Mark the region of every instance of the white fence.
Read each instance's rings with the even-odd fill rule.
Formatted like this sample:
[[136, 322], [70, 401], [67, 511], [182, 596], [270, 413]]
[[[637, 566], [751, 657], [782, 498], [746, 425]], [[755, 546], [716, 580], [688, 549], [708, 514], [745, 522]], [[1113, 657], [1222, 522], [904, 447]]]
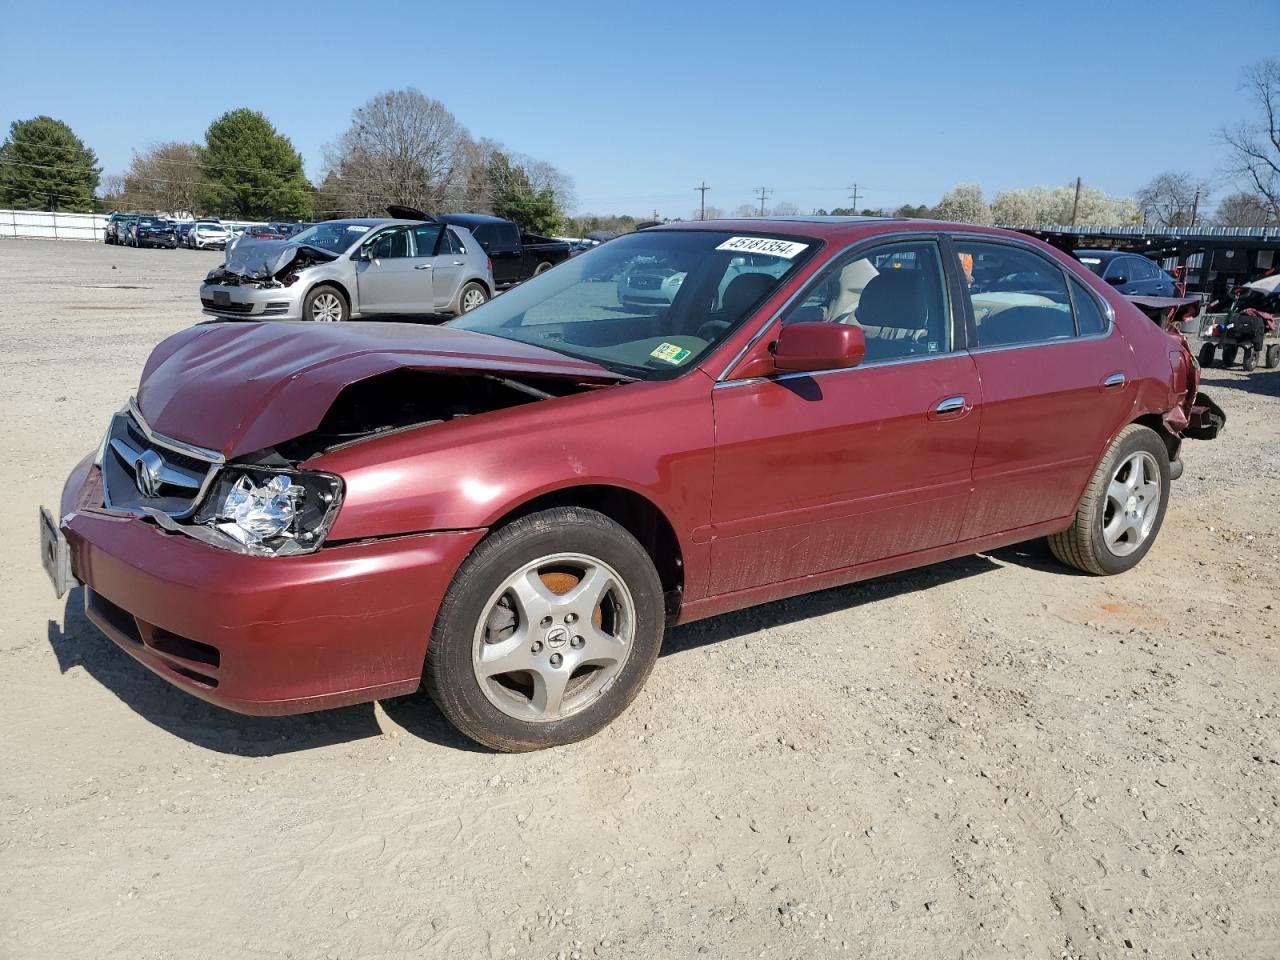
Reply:
[[[0, 209], [0, 238], [36, 238], [65, 240], [100, 241], [104, 240], [104, 231], [109, 215]], [[235, 221], [223, 219], [222, 223], [230, 229], [236, 229], [255, 224], [249, 221]]]
[[107, 218], [106, 214], [56, 213], [41, 211], [23, 211], [0, 209], [0, 238], [15, 237], [40, 238], [66, 240], [101, 241]]

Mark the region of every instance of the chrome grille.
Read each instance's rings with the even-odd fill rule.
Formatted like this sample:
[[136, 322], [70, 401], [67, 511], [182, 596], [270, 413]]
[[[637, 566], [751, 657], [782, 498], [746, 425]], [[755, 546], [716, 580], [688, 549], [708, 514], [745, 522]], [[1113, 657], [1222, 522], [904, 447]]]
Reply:
[[132, 401], [128, 408], [116, 414], [112, 420], [104, 446], [101, 464], [105, 505], [111, 509], [139, 513], [148, 508], [176, 517], [187, 516], [195, 510], [224, 460], [221, 454], [155, 434], [147, 425]]

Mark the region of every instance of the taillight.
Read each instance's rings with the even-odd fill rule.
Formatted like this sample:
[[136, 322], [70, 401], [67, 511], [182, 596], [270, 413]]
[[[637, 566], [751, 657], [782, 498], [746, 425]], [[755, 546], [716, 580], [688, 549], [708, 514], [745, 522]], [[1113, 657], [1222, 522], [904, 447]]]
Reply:
[[492, 263], [491, 258], [486, 257], [486, 269], [492, 272]]

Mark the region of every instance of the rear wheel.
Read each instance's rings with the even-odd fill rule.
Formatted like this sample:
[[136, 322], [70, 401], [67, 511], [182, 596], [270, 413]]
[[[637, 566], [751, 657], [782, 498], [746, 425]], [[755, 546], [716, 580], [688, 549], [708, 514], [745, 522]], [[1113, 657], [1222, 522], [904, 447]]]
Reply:
[[345, 299], [335, 287], [328, 285], [319, 285], [309, 292], [304, 301], [302, 314], [304, 320], [316, 322], [341, 322], [349, 319], [349, 309]]
[[1265, 356], [1265, 366], [1269, 369], [1274, 369], [1280, 365], [1280, 343], [1267, 345]]
[[466, 313], [484, 304], [489, 298], [488, 293], [482, 285], [473, 281], [465, 285], [459, 295], [459, 314]]
[[1223, 365], [1228, 368], [1234, 364], [1237, 356], [1238, 350], [1237, 345], [1229, 345], [1222, 348]]
[[1246, 372], [1250, 372], [1256, 369], [1258, 359], [1256, 350], [1252, 346], [1243, 348], [1242, 368]]
[[540, 262], [534, 271], [533, 276], [541, 275], [551, 269], [553, 265], [549, 262]]
[[1198, 359], [1200, 367], [1206, 369], [1211, 367], [1214, 361], [1216, 350], [1216, 346], [1212, 343], [1206, 343], [1201, 346]]
[[664, 630], [663, 593], [654, 565], [640, 544], [616, 522], [594, 511], [571, 507], [530, 514], [490, 534], [463, 564], [443, 600], [430, 640], [425, 663], [425, 685], [442, 712], [465, 735], [498, 751], [525, 751], [570, 743], [594, 734], [614, 720], [638, 694], [656, 659]]
[[1158, 534], [1167, 507], [1170, 479], [1168, 452], [1163, 440], [1149, 427], [1131, 424], [1119, 433], [1100, 462], [1079, 505], [1071, 527], [1048, 538], [1050, 549], [1061, 562], [1095, 575], [1110, 575], [1128, 571], [1143, 558]]

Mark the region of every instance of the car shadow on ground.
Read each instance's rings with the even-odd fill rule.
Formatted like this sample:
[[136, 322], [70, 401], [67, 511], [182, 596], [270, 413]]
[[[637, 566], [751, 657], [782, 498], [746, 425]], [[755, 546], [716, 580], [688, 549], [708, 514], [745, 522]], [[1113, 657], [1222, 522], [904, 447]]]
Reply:
[[1200, 387], [1211, 396], [1215, 392], [1221, 390], [1234, 390], [1274, 398], [1280, 398], [1280, 371], [1264, 371], [1260, 369], [1246, 374], [1237, 370], [1242, 375], [1229, 378], [1216, 378], [1203, 380]]
[[[79, 666], [137, 714], [162, 729], [193, 744], [220, 753], [250, 757], [271, 756], [352, 742], [383, 734], [372, 702], [296, 716], [258, 717], [237, 714], [205, 702], [169, 684], [124, 653], [86, 618], [82, 588], [77, 587], [67, 595], [61, 624], [49, 619], [46, 635], [63, 674]], [[425, 694], [418, 694], [382, 701], [383, 710], [410, 734], [439, 745], [462, 750], [482, 749], [455, 731]]]
[[[357, 741], [383, 734], [372, 703], [294, 716], [274, 717], [245, 716], [211, 705], [167, 683], [128, 656], [86, 619], [82, 587], [68, 593], [61, 622], [48, 620], [47, 637], [63, 674], [79, 666], [146, 721], [194, 745], [220, 753], [248, 757], [273, 756]], [[662, 655], [666, 656], [871, 603], [992, 572], [1007, 564], [1073, 574], [1054, 560], [1040, 541], [1005, 548], [987, 555], [972, 555], [898, 574], [809, 594], [711, 618], [670, 630], [664, 640]], [[492, 752], [457, 733], [423, 690], [410, 695], [379, 701], [386, 715], [411, 735], [440, 746], [470, 752]]]

